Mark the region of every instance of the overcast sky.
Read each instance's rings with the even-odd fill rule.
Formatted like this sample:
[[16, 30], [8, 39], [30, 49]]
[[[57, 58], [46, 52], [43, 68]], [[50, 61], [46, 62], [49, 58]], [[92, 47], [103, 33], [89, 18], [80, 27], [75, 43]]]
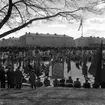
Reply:
[[[61, 35], [65, 34], [71, 36], [75, 38], [77, 38], [81, 36], [81, 30], [79, 31], [78, 32], [79, 22], [71, 24], [63, 23], [52, 22], [45, 24], [41, 23], [37, 25], [35, 24], [31, 25], [33, 26], [29, 28], [25, 28], [14, 34], [12, 34], [8, 36], [4, 37], [6, 38], [14, 36], [17, 36], [18, 37], [25, 34], [25, 32], [29, 32], [36, 33], [36, 32], [41, 33], [49, 33], [54, 34], [52, 33], [63, 34]], [[88, 19], [84, 21], [83, 26], [83, 36], [96, 36], [105, 37], [105, 17], [103, 16], [98, 16], [94, 17], [96, 16], [93, 17]]]
[[[71, 36], [75, 38], [77, 38], [81, 36], [81, 29], [79, 32], [78, 29], [80, 22], [69, 23], [67, 22], [56, 22], [52, 21], [54, 22], [42, 23], [41, 22], [37, 24], [38, 23], [33, 23], [31, 27], [25, 28], [13, 34], [7, 36], [4, 38], [13, 37], [13, 36], [17, 37], [21, 36], [25, 34], [25, 32], [29, 32], [36, 33], [36, 32], [41, 33], [49, 33], [53, 34], [55, 33], [64, 35], [62, 34], [65, 34]], [[94, 15], [90, 13], [86, 14], [85, 13], [83, 17], [86, 18], [83, 23], [83, 36], [93, 36], [97, 37], [97, 36], [101, 37], [105, 37], [105, 15], [97, 16], [99, 15]], [[3, 28], [5, 29], [1, 31], [4, 31], [8, 28]], [[104, 4], [103, 6], [105, 6]], [[102, 5], [101, 6], [102, 8]]]
[[[51, 22], [49, 23], [45, 23], [47, 24], [42, 23], [38, 24], [33, 24], [32, 27], [25, 28], [15, 33], [5, 37], [6, 38], [15, 36], [17, 37], [21, 36], [25, 34], [25, 32], [29, 32], [36, 33], [36, 32], [41, 33], [49, 33], [54, 34], [52, 33], [63, 34], [61, 35], [65, 34], [71, 36], [75, 38], [77, 38], [81, 36], [81, 29], [79, 32], [78, 29], [80, 23], [78, 22], [72, 23], [74, 24], [68, 23], [70, 24], [66, 23]], [[96, 36], [105, 37], [105, 17], [104, 15], [102, 16], [94, 16], [85, 20], [83, 23], [83, 36], [93, 36], [98, 37]]]

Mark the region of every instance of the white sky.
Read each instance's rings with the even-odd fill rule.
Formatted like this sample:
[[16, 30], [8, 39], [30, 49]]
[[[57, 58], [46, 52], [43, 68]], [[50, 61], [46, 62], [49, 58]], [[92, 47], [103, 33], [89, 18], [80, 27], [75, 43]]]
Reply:
[[[12, 36], [17, 37], [19, 37], [25, 34], [25, 32], [29, 32], [36, 33], [36, 32], [41, 33], [49, 33], [53, 34], [55, 33], [64, 35], [62, 34], [65, 34], [71, 36], [75, 38], [77, 38], [81, 36], [81, 29], [79, 32], [78, 29], [80, 23], [78, 22], [76, 22], [72, 24], [69, 23], [69, 25], [66, 21], [66, 23], [59, 22], [55, 22], [51, 21], [53, 22], [43, 23], [39, 22], [37, 25], [37, 23], [33, 23], [31, 27], [29, 28], [30, 27], [22, 29], [19, 31], [15, 33], [9, 35], [4, 38], [14, 37]], [[105, 37], [105, 15], [101, 15], [101, 16], [94, 15], [90, 13], [90, 14], [87, 15], [86, 13], [84, 16], [85, 20], [83, 24], [83, 36], [93, 36], [97, 37], [97, 36], [101, 37]], [[8, 28], [3, 28], [5, 29], [0, 32], [7, 30], [6, 29]], [[102, 8], [102, 6], [104, 7], [105, 5], [101, 5]]]
[[[4, 38], [14, 37], [12, 36], [17, 37], [24, 35], [26, 33], [24, 32], [28, 32], [37, 33], [35, 32], [42, 33], [49, 33], [54, 34], [52, 33], [63, 34], [61, 35], [65, 34], [71, 36], [75, 38], [77, 38], [81, 36], [81, 30], [79, 31], [78, 32], [79, 22], [71, 24], [63, 23], [51, 22], [46, 24], [42, 23], [38, 24], [32, 24], [32, 27], [30, 27], [22, 29], [19, 31], [15, 33], [9, 35]], [[83, 26], [83, 36], [96, 36], [105, 37], [105, 16], [97, 16], [95, 17], [95, 16], [93, 17], [88, 19], [84, 21]], [[6, 31], [6, 28], [5, 29]]]
[[[35, 32], [42, 33], [49, 33], [54, 34], [52, 33], [63, 34], [61, 35], [65, 34], [71, 36], [75, 38], [77, 38], [81, 36], [81, 30], [79, 31], [78, 32], [79, 22], [71, 24], [69, 23], [70, 24], [65, 23], [67, 24], [63, 23], [56, 23], [52, 22], [50, 23], [46, 23], [48, 24], [41, 23], [37, 25], [35, 23], [35, 27], [33, 23], [33, 26], [29, 28], [30, 27], [22, 29], [19, 31], [13, 34], [6, 36], [5, 38], [11, 37], [15, 36], [13, 37], [18, 37], [23, 35], [26, 33], [24, 32], [28, 32], [37, 33]], [[102, 16], [100, 17], [95, 17], [85, 20], [83, 24], [83, 36], [96, 36], [105, 37], [105, 20], [104, 15], [102, 18]]]

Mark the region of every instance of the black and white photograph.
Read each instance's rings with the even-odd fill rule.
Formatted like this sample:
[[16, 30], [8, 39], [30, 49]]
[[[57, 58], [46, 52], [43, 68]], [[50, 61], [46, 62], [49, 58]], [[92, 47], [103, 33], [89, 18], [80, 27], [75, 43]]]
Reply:
[[0, 105], [105, 105], [105, 0], [0, 0]]

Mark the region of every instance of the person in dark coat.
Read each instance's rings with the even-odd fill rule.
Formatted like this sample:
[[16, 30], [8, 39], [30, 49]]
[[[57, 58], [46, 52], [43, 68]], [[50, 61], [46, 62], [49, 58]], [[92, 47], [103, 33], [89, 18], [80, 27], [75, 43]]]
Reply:
[[10, 88], [11, 82], [11, 68], [8, 68], [8, 71], [6, 72], [7, 76], [7, 87]]
[[79, 78], [77, 78], [75, 82], [74, 80], [74, 87], [77, 88], [81, 88], [81, 81], [80, 83]]
[[66, 80], [65, 86], [68, 87], [73, 87], [73, 81], [71, 77], [72, 76], [69, 76], [68, 80]]
[[22, 77], [23, 77], [22, 73], [19, 69], [19, 67], [18, 67], [15, 72], [15, 81], [16, 87], [17, 89], [21, 89], [22, 83]]
[[97, 89], [98, 88], [101, 86], [95, 82], [92, 84], [92, 87]]
[[87, 79], [84, 84], [83, 82], [83, 88], [91, 88], [91, 86], [89, 82], [88, 81]]
[[101, 83], [100, 84], [101, 88], [105, 88], [105, 63], [103, 63], [103, 67], [101, 71]]
[[65, 79], [64, 78], [59, 81], [59, 86], [64, 87], [65, 87]]
[[58, 87], [59, 86], [59, 82], [56, 77], [54, 81], [53, 80], [53, 85], [54, 87]]
[[16, 86], [15, 79], [15, 70], [14, 72], [13, 68], [12, 66], [10, 73], [11, 74], [10, 81], [10, 88], [14, 88]]
[[49, 65], [46, 65], [45, 72], [45, 76], [49, 76]]
[[[1, 87], [1, 69], [0, 69], [0, 87]], [[1, 68], [1, 67], [0, 67]]]
[[45, 77], [44, 82], [45, 87], [50, 86], [50, 81], [47, 77], [46, 79]]
[[29, 79], [31, 86], [31, 88], [35, 88], [36, 90], [36, 77], [34, 72], [33, 69], [30, 73], [30, 78]]
[[5, 72], [3, 67], [2, 66], [1, 64], [0, 67], [0, 73], [1, 85], [0, 84], [1, 88], [5, 88]]
[[43, 86], [43, 83], [42, 83], [40, 78], [39, 77], [36, 83], [36, 86], [39, 87]]

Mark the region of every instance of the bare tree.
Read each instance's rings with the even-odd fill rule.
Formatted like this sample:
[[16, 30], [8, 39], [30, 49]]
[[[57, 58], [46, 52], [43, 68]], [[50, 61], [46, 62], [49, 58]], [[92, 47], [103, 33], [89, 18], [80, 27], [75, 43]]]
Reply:
[[17, 31], [27, 26], [33, 22], [40, 20], [42, 21], [45, 20], [52, 20], [59, 19], [59, 17], [65, 18], [65, 19], [69, 21], [73, 19], [78, 20], [80, 20], [82, 15], [80, 14], [83, 12], [88, 12], [99, 13], [100, 15], [101, 11], [100, 11], [97, 6], [99, 3], [103, 3], [103, 0], [102, 1], [98, 0], [64, 0], [0, 0], [0, 27], [1, 31], [3, 29], [5, 25], [9, 26], [9, 30], [5, 32], [0, 34], [0, 38], [1, 38]]

